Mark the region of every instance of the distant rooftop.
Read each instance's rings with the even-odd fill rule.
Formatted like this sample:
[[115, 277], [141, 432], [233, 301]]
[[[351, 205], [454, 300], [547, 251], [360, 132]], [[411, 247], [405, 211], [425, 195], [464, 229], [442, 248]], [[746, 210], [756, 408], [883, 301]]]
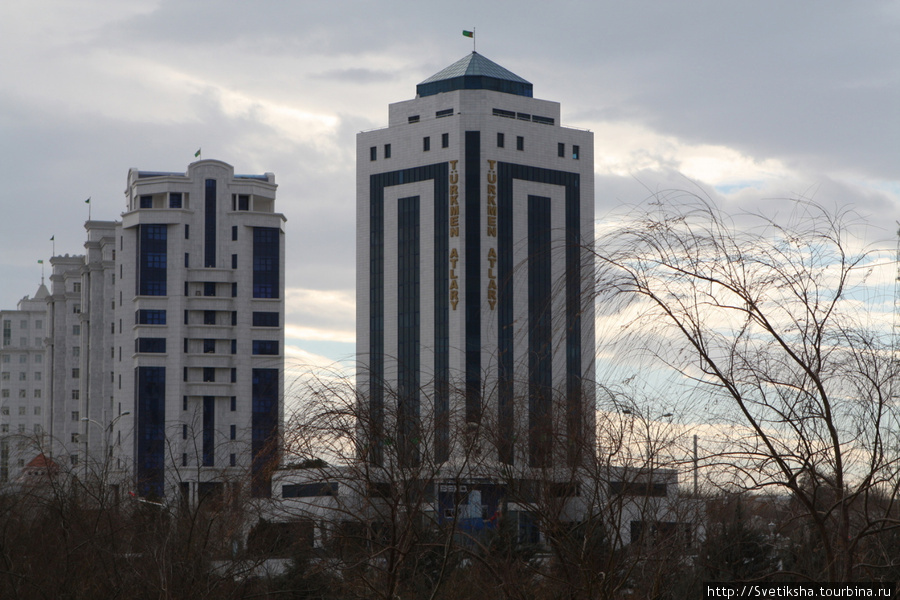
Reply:
[[528, 97], [533, 97], [533, 85], [529, 82], [501, 66], [473, 51], [473, 52], [425, 80], [417, 85], [417, 96], [422, 97], [462, 89], [484, 89]]

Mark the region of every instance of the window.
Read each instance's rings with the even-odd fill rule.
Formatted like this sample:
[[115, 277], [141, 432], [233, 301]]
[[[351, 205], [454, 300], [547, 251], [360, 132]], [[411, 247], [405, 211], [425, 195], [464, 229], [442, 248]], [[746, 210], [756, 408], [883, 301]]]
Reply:
[[188, 455], [187, 453], [183, 453], [182, 456], [182, 466], [186, 467], [187, 465], [188, 467]]
[[166, 325], [166, 309], [159, 310], [141, 309], [136, 312], [136, 322], [139, 324]]
[[81, 293], [81, 282], [73, 282], [73, 292], [76, 293]]
[[573, 145], [572, 150], [572, 158], [577, 160], [580, 159], [580, 146], [576, 145]]
[[80, 314], [81, 312], [81, 305], [79, 304], [73, 304], [73, 314]]
[[384, 147], [384, 158], [387, 159], [391, 158], [391, 144], [385, 144]]
[[215, 282], [204, 282], [204, 296], [211, 297], [216, 297], [216, 286]]
[[10, 355], [6, 354], [4, 354], [2, 358], [2, 362], [5, 363], [10, 363]]
[[232, 338], [231, 343], [231, 354], [236, 356], [237, 352], [237, 340]]
[[517, 136], [516, 145], [518, 151], [523, 151], [524, 149], [524, 137], [522, 136]]
[[492, 112], [494, 116], [498, 116], [506, 118], [513, 118], [517, 117], [515, 112], [497, 108], [493, 108]]
[[253, 243], [253, 298], [280, 298], [280, 228], [255, 227]]
[[18, 407], [18, 413], [21, 417], [22, 416], [26, 415], [26, 408], [25, 406], [22, 406]]
[[498, 131], [497, 136], [497, 147], [500, 148], [504, 148], [505, 146], [505, 137], [504, 133]]
[[3, 372], [1, 376], [0, 374], [0, 379], [6, 381], [10, 380], [10, 372]]
[[236, 383], [237, 379], [236, 372], [237, 374], [237, 369], [235, 368], [231, 368], [230, 373], [230, 379], [231, 383]]
[[76, 346], [72, 348], [72, 356], [75, 357], [80, 357], [80, 346]]
[[230, 401], [230, 411], [235, 413], [236, 409], [236, 396], [231, 396]]
[[79, 379], [80, 377], [80, 369], [78, 368], [72, 368], [72, 372], [71, 370], [73, 380], [74, 379]]
[[558, 143], [558, 157], [565, 157], [565, 144], [563, 143]]
[[72, 433], [70, 439], [71, 439], [71, 443], [75, 443], [75, 444], [79, 443], [79, 434], [77, 433]]
[[233, 269], [237, 269], [238, 267], [238, 255], [236, 254], [232, 254], [231, 259], [231, 268]]
[[21, 398], [25, 398], [27, 397], [27, 393], [25, 389], [19, 389], [19, 397]]
[[41, 329], [43, 328], [43, 324], [42, 320], [39, 319], [35, 321], [35, 329]]
[[204, 310], [204, 325], [216, 325], [216, 311], [210, 310]]
[[408, 123], [412, 124], [413, 123], [418, 123], [420, 120], [420, 115], [411, 115], [413, 116], [408, 116]]
[[70, 461], [71, 465], [76, 466], [78, 463], [78, 455], [76, 454], [72, 454], [74, 455], [70, 455]]
[[274, 340], [253, 340], [252, 345], [252, 354], [257, 355], [278, 355], [278, 341]]
[[143, 195], [139, 197], [139, 207], [142, 209], [148, 208], [152, 208], [152, 196], [148, 195]]
[[377, 160], [377, 148], [376, 146], [372, 146], [371, 148], [370, 146], [370, 161], [374, 161]]
[[435, 113], [435, 117], [437, 118], [441, 118], [451, 116], [453, 115], [454, 109], [452, 108], [448, 108], [450, 109], [446, 109], [440, 110]]
[[237, 292], [238, 288], [237, 286], [237, 282], [232, 282], [231, 287], [231, 296], [233, 297], [237, 297], [238, 293]]
[[230, 439], [232, 440], [236, 440], [236, 425], [232, 424], [231, 426], [230, 424]]
[[4, 423], [1, 427], [0, 425], [0, 432], [4, 433], [8, 433], [9, 431], [9, 424]]
[[185, 252], [184, 255], [184, 267], [189, 269], [190, 265], [190, 257], [189, 253]]
[[183, 411], [187, 411], [188, 407], [188, 398], [185, 394], [185, 396], [183, 396], [183, 402], [182, 409]]
[[27, 379], [27, 373], [23, 372], [20, 372], [19, 375], [19, 381], [26, 381]]
[[80, 390], [74, 388], [71, 392], [71, 399], [74, 400], [80, 400]]
[[237, 198], [238, 202], [238, 210], [243, 211], [249, 211], [250, 196], [245, 194], [239, 194]]
[[36, 406], [34, 407], [33, 408], [33, 414], [36, 416], [40, 416], [41, 414], [41, 406]]
[[19, 363], [22, 364], [26, 364], [27, 362], [27, 358], [28, 358], [26, 354], [20, 354], [19, 357]]
[[211, 367], [203, 367], [203, 382], [215, 382], [215, 368]]
[[232, 453], [230, 455], [229, 461], [230, 459], [230, 466], [234, 467], [235, 465], [236, 467], [236, 454]]
[[441, 137], [441, 140], [442, 148], [448, 148], [449, 146], [449, 133], [443, 133]]
[[206, 354], [215, 354], [215, 339], [203, 339], [203, 352]]
[[36, 371], [33, 375], [33, 379], [36, 381], [41, 381], [42, 379], [42, 374], [40, 371]]
[[[3, 406], [0, 410], [0, 414], [7, 416], [11, 413], [8, 406]], [[8, 394], [9, 390], [3, 390], [3, 392], [7, 392], [6, 393], [4, 397], [8, 397]]]
[[253, 319], [252, 323], [254, 327], [279, 327], [280, 317], [279, 312], [261, 312], [253, 311]]
[[42, 390], [40, 389], [35, 389], [33, 393], [33, 397], [37, 399], [41, 398], [42, 396]]
[[236, 327], [237, 323], [237, 311], [232, 311], [231, 316], [231, 325]]
[[188, 428], [187, 424], [183, 424], [182, 427], [182, 439], [186, 440], [188, 436]]
[[35, 365], [36, 364], [42, 364], [42, 360], [43, 356], [40, 354], [36, 354], [34, 358]]
[[154, 338], [142, 337], [135, 340], [135, 352], [140, 353], [166, 353], [166, 338]]
[[190, 232], [190, 228], [189, 224], [185, 224], [184, 227], [184, 235], [185, 239], [189, 239]]
[[175, 208], [177, 209], [182, 208], [182, 203], [183, 197], [182, 193], [170, 192], [169, 195], [169, 208]]
[[238, 227], [236, 226], [232, 226], [232, 241], [237, 241], [238, 239]]
[[427, 136], [423, 138], [423, 151], [430, 151], [430, 137]]

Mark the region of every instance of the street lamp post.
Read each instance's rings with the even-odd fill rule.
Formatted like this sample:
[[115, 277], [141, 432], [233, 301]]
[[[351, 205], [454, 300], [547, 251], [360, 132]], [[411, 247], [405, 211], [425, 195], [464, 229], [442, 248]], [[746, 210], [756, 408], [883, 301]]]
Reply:
[[[104, 433], [103, 462], [104, 466], [103, 473], [105, 479], [109, 457], [110, 438], [113, 427], [118, 420], [125, 416], [130, 415], [130, 411], [125, 411], [114, 418], [105, 426], [101, 423], [88, 417], [82, 417], [80, 420], [85, 423], [90, 423], [99, 427]], [[87, 479], [88, 471], [88, 436], [85, 434], [85, 455], [84, 459], [85, 465], [85, 479]]]

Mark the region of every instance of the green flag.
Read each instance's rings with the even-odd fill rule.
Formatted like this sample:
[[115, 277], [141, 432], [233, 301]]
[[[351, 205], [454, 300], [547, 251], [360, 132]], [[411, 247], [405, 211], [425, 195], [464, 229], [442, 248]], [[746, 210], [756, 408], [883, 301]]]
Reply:
[[85, 203], [90, 204], [91, 198], [90, 196], [89, 198], [85, 200]]
[[201, 153], [201, 148], [197, 148], [199, 149], [196, 151], [194, 156], [196, 157], [200, 157]]
[[37, 264], [42, 264], [45, 262], [41, 259], [40, 258], [37, 262], [39, 263]]
[[473, 31], [463, 30], [462, 33], [463, 36], [471, 38], [474, 38], [474, 33]]
[[55, 235], [53, 235], [52, 237], [51, 235], [50, 241], [55, 241]]

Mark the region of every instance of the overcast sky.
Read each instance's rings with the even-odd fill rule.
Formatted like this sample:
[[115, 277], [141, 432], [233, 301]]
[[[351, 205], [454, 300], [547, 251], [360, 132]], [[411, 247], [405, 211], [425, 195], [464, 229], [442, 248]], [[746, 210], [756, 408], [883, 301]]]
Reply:
[[597, 217], [622, 205], [644, 201], [651, 189], [678, 188], [703, 189], [730, 209], [776, 210], [786, 197], [809, 196], [828, 206], [853, 206], [871, 221], [872, 241], [893, 245], [900, 200], [900, 2], [830, 1], [560, 1], [452, 2], [350, 1], [32, 0], [0, 3], [0, 195], [0, 307], [13, 308], [21, 296], [34, 294], [54, 235], [58, 254], [83, 252], [87, 196], [95, 219], [119, 219], [128, 168], [184, 172], [197, 151], [232, 164], [239, 173], [274, 172], [279, 185], [276, 208], [287, 216], [287, 344], [294, 361], [314, 363], [350, 356], [354, 349], [355, 222], [355, 133], [387, 124], [387, 103], [414, 98], [416, 84], [473, 50], [461, 30], [476, 28], [477, 51], [533, 83], [535, 97], [562, 102], [562, 123], [595, 131]]

